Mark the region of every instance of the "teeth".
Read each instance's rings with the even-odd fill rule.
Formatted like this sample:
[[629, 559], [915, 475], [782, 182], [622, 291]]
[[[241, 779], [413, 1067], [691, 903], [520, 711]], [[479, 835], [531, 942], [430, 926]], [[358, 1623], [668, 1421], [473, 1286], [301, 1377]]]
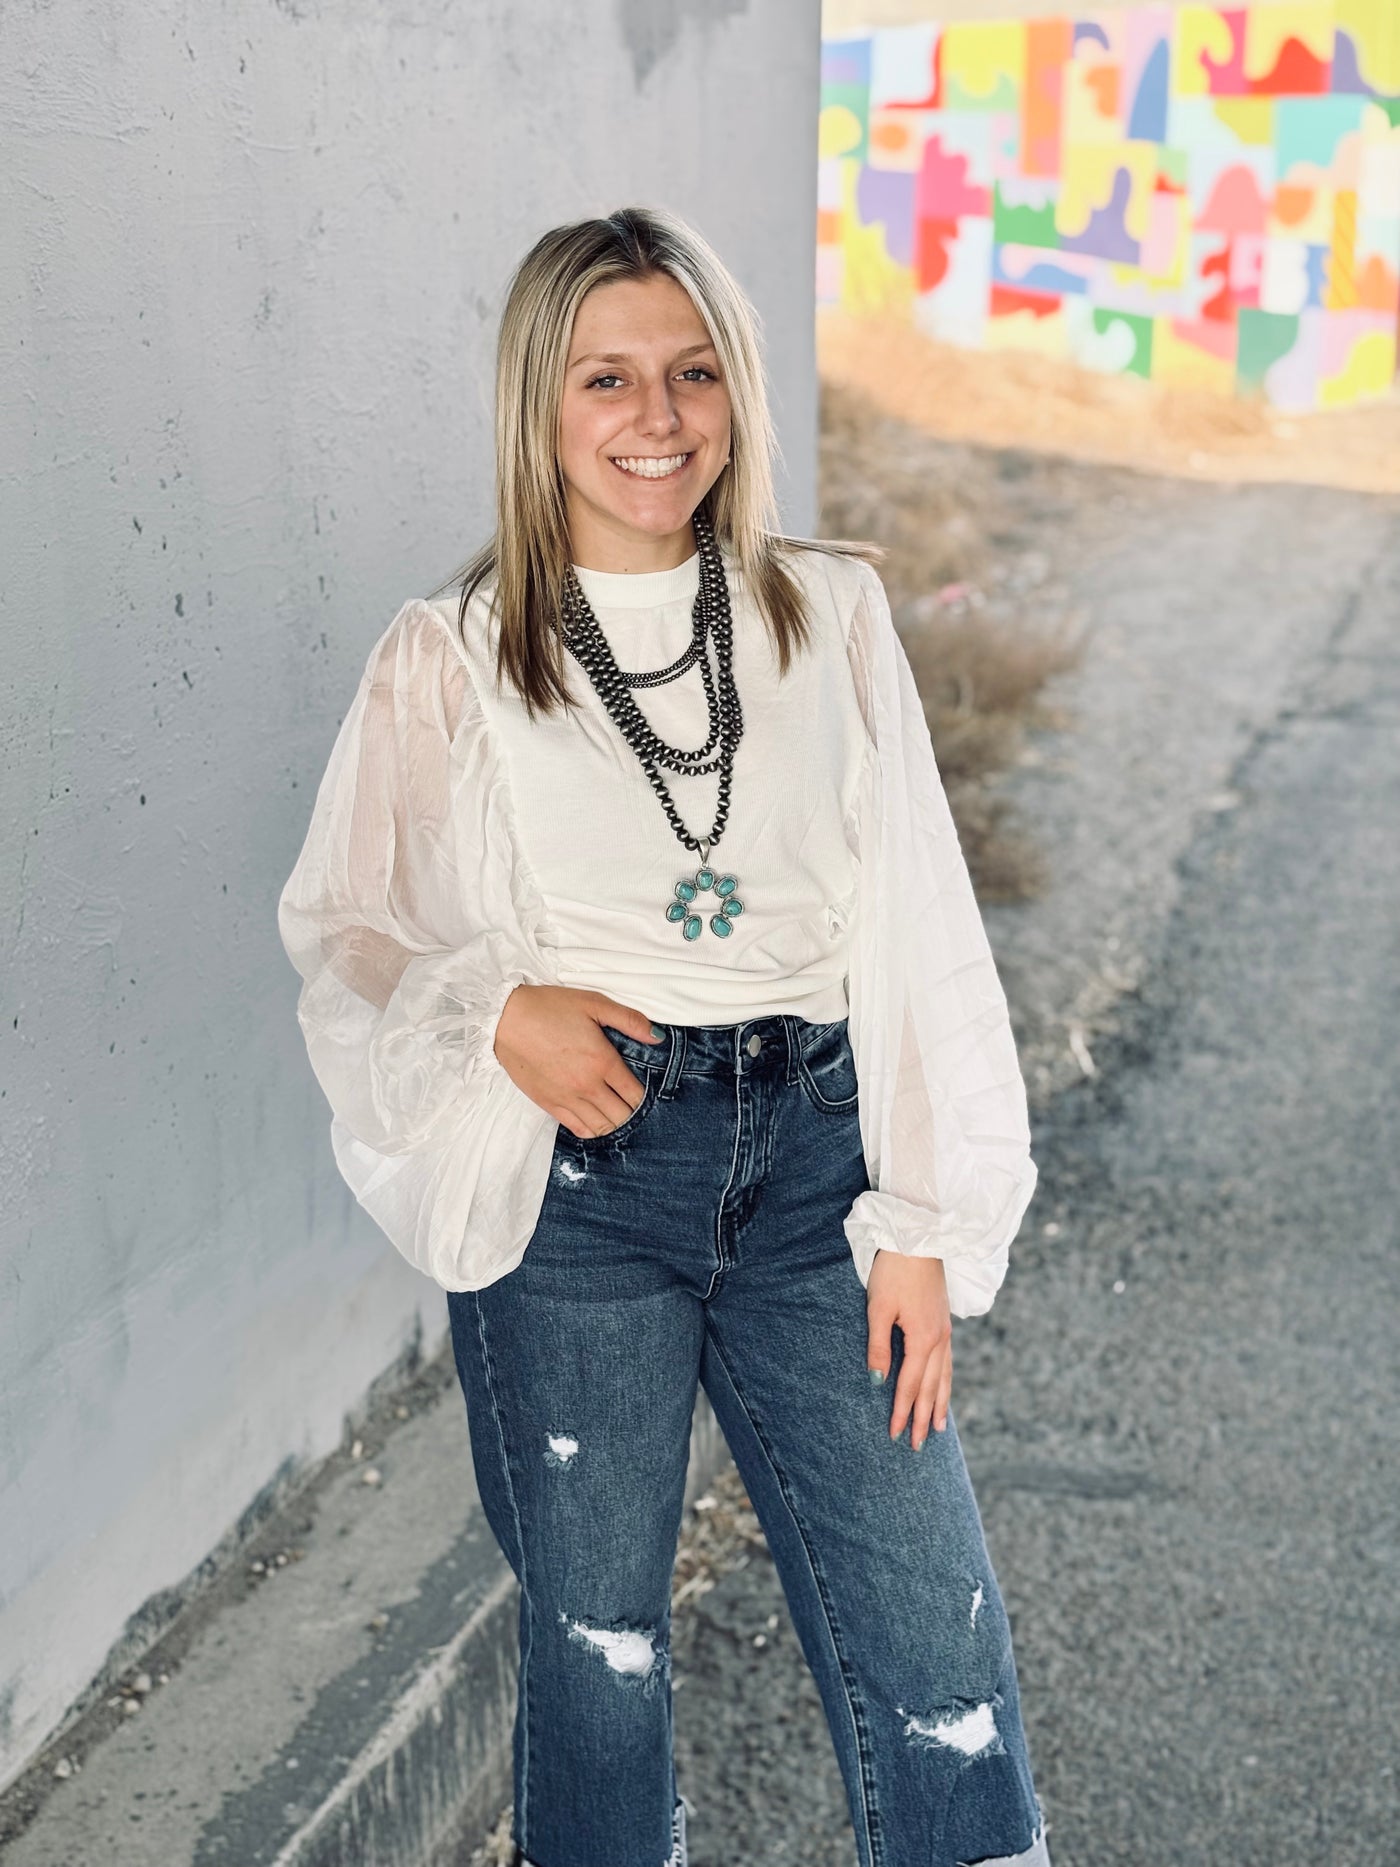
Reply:
[[642, 477], [655, 478], [667, 477], [682, 467], [689, 458], [688, 453], [675, 456], [662, 458], [648, 457], [615, 457], [615, 463], [624, 470]]

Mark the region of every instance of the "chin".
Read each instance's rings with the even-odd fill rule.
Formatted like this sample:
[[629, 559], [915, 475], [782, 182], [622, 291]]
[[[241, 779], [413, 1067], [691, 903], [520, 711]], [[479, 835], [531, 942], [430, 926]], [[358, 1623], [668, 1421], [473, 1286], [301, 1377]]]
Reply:
[[700, 500], [673, 496], [663, 502], [659, 499], [630, 501], [614, 499], [600, 503], [610, 516], [636, 530], [659, 536], [673, 534], [688, 522]]

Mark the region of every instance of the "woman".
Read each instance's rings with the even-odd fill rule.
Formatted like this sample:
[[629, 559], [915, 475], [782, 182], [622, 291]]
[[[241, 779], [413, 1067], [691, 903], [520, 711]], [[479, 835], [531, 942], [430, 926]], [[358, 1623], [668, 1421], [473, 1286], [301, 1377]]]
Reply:
[[1006, 1009], [912, 680], [869, 547], [785, 538], [773, 529], [772, 457], [756, 313], [705, 241], [671, 214], [635, 209], [551, 230], [517, 268], [502, 317], [497, 368], [497, 532], [460, 574], [459, 600], [409, 600], [375, 645], [329, 761], [304, 848], [279, 904], [282, 937], [304, 981], [298, 1008], [344, 1178], [400, 1251], [445, 1289], [482, 1505], [521, 1586], [513, 1841], [524, 1867], [679, 1867], [687, 1846], [671, 1746], [670, 1591], [697, 1383], [705, 1387], [766, 1533], [833, 1734], [863, 1867], [1049, 1860], [1022, 1727], [1009, 1628], [950, 1411], [951, 1319], [989, 1308], [1035, 1183], [1024, 1090]]

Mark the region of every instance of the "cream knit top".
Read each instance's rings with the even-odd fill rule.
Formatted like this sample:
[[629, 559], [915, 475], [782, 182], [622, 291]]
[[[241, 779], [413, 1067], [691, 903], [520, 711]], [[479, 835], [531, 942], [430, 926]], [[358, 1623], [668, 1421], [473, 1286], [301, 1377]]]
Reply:
[[[733, 669], [745, 725], [734, 759], [728, 819], [708, 864], [717, 879], [733, 874], [742, 908], [723, 938], [710, 927], [722, 899], [711, 888], [695, 897], [702, 933], [691, 941], [665, 912], [679, 879], [693, 880], [702, 862], [676, 836], [645, 772], [577, 662], [565, 660], [576, 711], [528, 719], [519, 694], [493, 683], [494, 654], [480, 610], [468, 632], [468, 650], [487, 722], [505, 761], [520, 844], [544, 903], [538, 933], [559, 983], [597, 989], [663, 1023], [722, 1024], [779, 1012], [823, 1023], [847, 1016], [846, 967], [857, 871], [847, 832], [865, 741], [838, 615], [818, 608], [812, 642], [779, 677], [771, 635], [732, 564], [726, 561], [733, 629]], [[637, 574], [574, 570], [620, 667], [629, 673], [667, 667], [690, 640], [700, 561], [698, 552], [677, 568]], [[699, 748], [708, 736], [708, 711], [698, 665], [668, 683], [633, 690], [634, 701], [653, 728], [674, 747]], [[676, 808], [689, 831], [703, 840], [714, 821], [720, 774], [661, 772]]]

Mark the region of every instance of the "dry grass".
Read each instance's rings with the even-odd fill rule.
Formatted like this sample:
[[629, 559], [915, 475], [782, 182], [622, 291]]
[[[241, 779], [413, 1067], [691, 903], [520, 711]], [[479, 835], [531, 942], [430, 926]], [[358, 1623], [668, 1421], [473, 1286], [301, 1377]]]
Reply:
[[889, 550], [882, 572], [923, 698], [937, 756], [975, 884], [983, 900], [1018, 900], [1038, 891], [1045, 879], [1038, 851], [1013, 826], [995, 779], [1018, 760], [1027, 727], [1061, 724], [1042, 698], [1046, 681], [1078, 660], [1083, 651], [1034, 579], [1019, 576], [1001, 549], [1008, 492], [998, 462], [1042, 474], [1069, 460], [1214, 481], [1286, 481], [1380, 492], [1400, 492], [1400, 393], [1353, 407], [1288, 416], [1254, 401], [1086, 370], [1065, 360], [1012, 350], [970, 351], [932, 340], [901, 315], [855, 316], [833, 305], [817, 312], [817, 351], [822, 383], [821, 528], [827, 535], [875, 538]]
[[1381, 399], [1333, 410], [1284, 414], [1256, 400], [1083, 369], [1066, 360], [1011, 350], [975, 351], [952, 347], [928, 337], [905, 319], [886, 315], [858, 318], [835, 306], [822, 306], [817, 319], [818, 361], [823, 383], [843, 385], [933, 437], [1122, 465], [1196, 479], [1286, 481], [1380, 492], [1400, 492], [1400, 388]]
[[1034, 592], [1048, 568], [1042, 563], [1018, 574], [998, 558], [992, 540], [1004, 530], [1004, 494], [993, 455], [943, 441], [880, 409], [864, 392], [830, 381], [822, 386], [820, 462], [821, 531], [827, 536], [874, 539], [888, 551], [880, 570], [925, 708], [938, 762], [976, 888], [982, 900], [1021, 900], [1043, 888], [1046, 876], [1037, 850], [1011, 823], [1009, 805], [993, 791], [994, 780], [1019, 759], [1028, 727], [1062, 723], [1041, 695], [1050, 678], [1076, 665], [1083, 652], [1082, 638]]
[[706, 1593], [745, 1551], [767, 1548], [763, 1532], [736, 1468], [730, 1464], [723, 1469], [686, 1517], [673, 1572], [672, 1585], [673, 1614], [694, 1598]]

